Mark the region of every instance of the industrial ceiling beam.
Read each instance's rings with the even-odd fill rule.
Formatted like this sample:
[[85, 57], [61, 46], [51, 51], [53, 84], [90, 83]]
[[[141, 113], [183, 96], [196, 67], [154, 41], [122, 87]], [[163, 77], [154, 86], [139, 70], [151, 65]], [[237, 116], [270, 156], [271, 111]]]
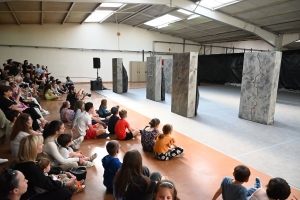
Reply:
[[75, 2], [72, 2], [72, 4], [69, 9], [68, 12], [65, 17], [62, 23], [63, 24], [64, 24], [68, 17], [75, 4]]
[[11, 7], [9, 3], [10, 2], [6, 2], [8, 7], [9, 7], [9, 8], [15, 19], [18, 25], [20, 25], [20, 23], [17, 17]]

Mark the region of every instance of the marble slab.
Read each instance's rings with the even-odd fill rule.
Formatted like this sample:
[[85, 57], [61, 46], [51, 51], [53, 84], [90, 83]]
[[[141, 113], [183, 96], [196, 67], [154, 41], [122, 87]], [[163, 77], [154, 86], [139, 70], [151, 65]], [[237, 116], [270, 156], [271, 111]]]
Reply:
[[185, 117], [194, 117], [196, 114], [195, 109], [197, 105], [196, 101], [197, 81], [198, 57], [198, 52], [190, 52], [188, 53], [179, 53], [173, 55], [173, 60], [172, 83], [172, 93], [171, 108], [171, 112], [172, 112]]
[[162, 70], [161, 57], [147, 57], [147, 67], [146, 94], [146, 98], [155, 101], [161, 101], [161, 97], [162, 89], [161, 85], [162, 75]]
[[245, 53], [244, 56], [243, 75], [242, 80], [240, 101], [239, 114], [240, 118], [268, 125], [274, 123], [274, 119], [275, 109], [277, 94], [279, 75], [281, 63], [282, 53], [277, 51], [275, 52], [253, 52]]
[[163, 68], [165, 80], [165, 92], [167, 93], [171, 93], [172, 91], [172, 76], [173, 60], [171, 59], [163, 59], [164, 63]]
[[113, 92], [118, 93], [124, 93], [123, 88], [123, 75], [122, 77], [123, 69], [123, 65], [122, 67], [123, 59], [121, 58], [113, 58], [112, 61], [113, 71], [112, 69], [113, 81]]

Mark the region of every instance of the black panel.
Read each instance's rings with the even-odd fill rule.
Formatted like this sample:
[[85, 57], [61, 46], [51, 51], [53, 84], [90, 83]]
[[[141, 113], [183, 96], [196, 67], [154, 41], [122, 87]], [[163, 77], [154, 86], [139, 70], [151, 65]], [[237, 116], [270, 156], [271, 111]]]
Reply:
[[101, 68], [101, 65], [100, 58], [93, 58], [93, 67], [96, 68]]

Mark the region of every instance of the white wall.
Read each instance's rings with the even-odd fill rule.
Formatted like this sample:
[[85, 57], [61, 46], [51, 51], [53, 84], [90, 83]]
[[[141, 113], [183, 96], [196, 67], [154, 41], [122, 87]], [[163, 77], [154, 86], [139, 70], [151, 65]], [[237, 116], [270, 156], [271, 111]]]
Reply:
[[[183, 42], [182, 38], [177, 38], [125, 25], [86, 23], [82, 25], [75, 24], [55, 25], [23, 25], [19, 26], [11, 25], [5, 25], [0, 27], [0, 44], [32, 46], [57, 47], [92, 49], [131, 50], [136, 51], [146, 50], [144, 51], [152, 51], [152, 45], [153, 41]], [[38, 63], [42, 65], [48, 66], [49, 71], [56, 77], [62, 80], [67, 76], [71, 76], [73, 81], [81, 82], [85, 82], [96, 78], [96, 69], [93, 69], [93, 57], [97, 57], [101, 58], [101, 68], [98, 73], [104, 81], [112, 81], [112, 58], [123, 58], [124, 65], [129, 73], [129, 61], [142, 61], [142, 54], [138, 53], [116, 52], [84, 51], [61, 49], [32, 48], [30, 47], [0, 47], [0, 60], [3, 64], [7, 59], [11, 58], [17, 61], [22, 62], [26, 59], [35, 65]], [[183, 45], [164, 44], [160, 44], [155, 46], [155, 51], [166, 52], [175, 52], [183, 52]], [[185, 51], [194, 51], [198, 52], [199, 47], [195, 46], [187, 46]], [[117, 37], [117, 32], [121, 32], [121, 36]], [[172, 56], [161, 56], [164, 58], [169, 58]], [[151, 54], [145, 54], [145, 59]], [[190, 40], [185, 42], [192, 43]]]

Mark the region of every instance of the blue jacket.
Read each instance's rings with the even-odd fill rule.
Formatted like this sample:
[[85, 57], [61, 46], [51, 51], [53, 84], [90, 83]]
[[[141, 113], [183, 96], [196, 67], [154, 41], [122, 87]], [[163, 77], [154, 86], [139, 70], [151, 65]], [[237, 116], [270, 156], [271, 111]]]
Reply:
[[112, 191], [113, 189], [113, 183], [115, 175], [119, 169], [122, 165], [122, 164], [118, 158], [114, 158], [109, 155], [106, 155], [102, 160], [102, 164], [104, 168], [104, 173], [103, 177], [104, 177], [103, 183], [107, 188], [107, 189]]

